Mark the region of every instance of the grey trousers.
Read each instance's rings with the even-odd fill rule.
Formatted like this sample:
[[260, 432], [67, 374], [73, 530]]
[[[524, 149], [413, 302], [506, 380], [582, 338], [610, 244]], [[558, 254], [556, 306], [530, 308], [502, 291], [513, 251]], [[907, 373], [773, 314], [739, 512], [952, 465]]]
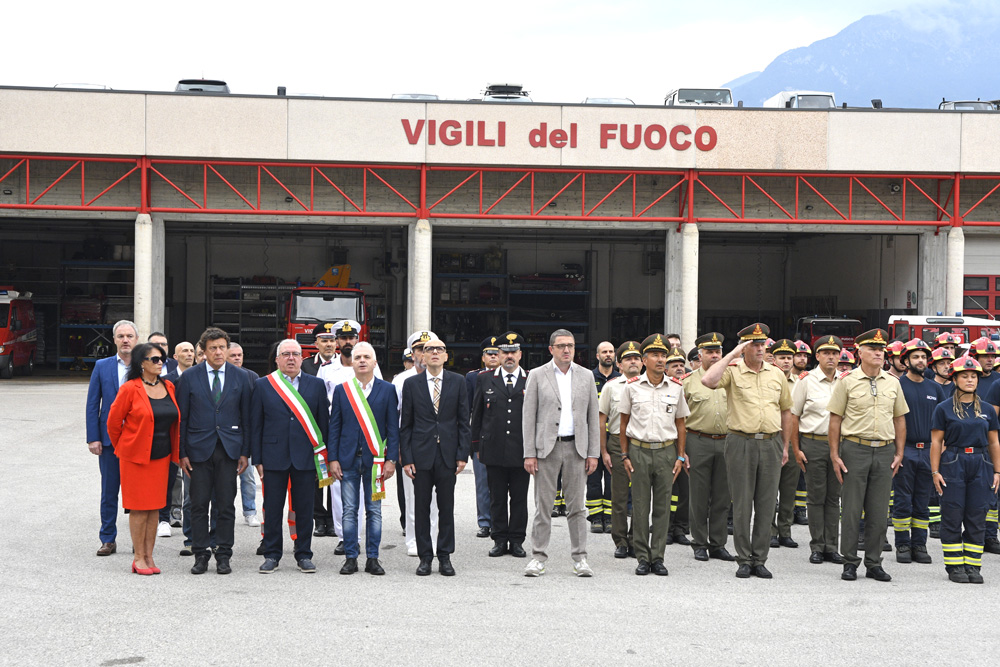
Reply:
[[725, 460], [725, 439], [712, 439], [687, 432], [686, 453], [690, 466], [688, 473], [690, 480], [690, 501], [689, 510], [691, 535], [693, 548], [703, 548], [714, 549], [725, 547], [728, 539], [727, 519], [731, 500]]
[[859, 525], [863, 511], [865, 518], [865, 548], [864, 565], [868, 569], [882, 564], [882, 549], [887, 526], [887, 519], [892, 483], [891, 465], [895, 450], [892, 444], [874, 448], [843, 439], [840, 444], [840, 455], [848, 471], [844, 476], [842, 495], [841, 551], [846, 563], [858, 566], [862, 560], [857, 556]]
[[[673, 470], [677, 455], [676, 446], [671, 446], [654, 450], [634, 446], [629, 449], [634, 470], [632, 474], [633, 520], [633, 544], [637, 560], [649, 563], [663, 560], [670, 523]], [[650, 535], [650, 521], [653, 529]]]
[[[733, 504], [734, 543], [738, 564], [762, 565], [766, 562], [769, 552], [771, 525], [775, 516], [775, 505], [781, 468], [782, 442], [780, 433], [767, 440], [758, 440], [730, 432], [726, 437], [725, 454], [727, 472]], [[751, 516], [753, 523], [751, 531]]]
[[791, 526], [793, 522], [796, 497], [796, 492], [801, 471], [792, 453], [790, 447], [789, 452], [789, 460], [781, 468], [778, 491], [778, 505], [775, 520], [772, 524], [772, 535], [780, 537], [791, 537]]
[[630, 481], [621, 458], [621, 450], [619, 434], [608, 434], [607, 449], [612, 462], [611, 475], [611, 497], [612, 507], [611, 514], [612, 538], [616, 547], [629, 547], [632, 543], [632, 528], [629, 524], [628, 509], [628, 503], [630, 488]]
[[837, 551], [839, 531], [841, 484], [837, 479], [830, 456], [829, 442], [800, 436], [799, 446], [807, 458], [806, 469], [807, 502], [810, 537], [810, 551], [815, 552], [831, 553]]
[[538, 466], [534, 486], [535, 515], [532, 525], [532, 556], [543, 563], [548, 559], [548, 548], [551, 535], [551, 510], [555, 500], [559, 475], [562, 470], [562, 490], [566, 501], [567, 515], [572, 557], [575, 563], [587, 557], [586, 544], [588, 528], [585, 505], [587, 480], [585, 459], [579, 456], [574, 442], [556, 442], [554, 448], [547, 457], [538, 459]]

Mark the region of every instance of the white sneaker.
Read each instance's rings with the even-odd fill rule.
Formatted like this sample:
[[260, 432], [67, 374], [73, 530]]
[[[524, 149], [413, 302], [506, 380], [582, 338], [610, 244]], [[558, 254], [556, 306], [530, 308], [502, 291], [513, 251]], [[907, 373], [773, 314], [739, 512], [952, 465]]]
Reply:
[[585, 559], [580, 561], [575, 563], [573, 570], [577, 577], [591, 577], [595, 574]]
[[530, 577], [537, 577], [542, 576], [545, 572], [545, 566], [543, 562], [533, 558], [527, 565], [525, 569], [525, 576]]
[[257, 518], [256, 514], [252, 515], [248, 515], [243, 517], [247, 526], [252, 527], [260, 527], [260, 522]]
[[418, 550], [416, 546], [412, 546], [407, 548], [407, 555], [410, 557], [417, 557], [418, 555]]
[[171, 527], [169, 523], [165, 521], [158, 522], [157, 537], [171, 537], [172, 533]]

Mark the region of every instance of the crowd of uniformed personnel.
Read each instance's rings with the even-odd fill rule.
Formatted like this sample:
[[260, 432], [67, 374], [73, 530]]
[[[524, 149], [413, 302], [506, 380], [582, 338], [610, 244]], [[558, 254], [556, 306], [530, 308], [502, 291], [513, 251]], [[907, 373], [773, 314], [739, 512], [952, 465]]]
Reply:
[[[690, 545], [696, 561], [735, 561], [737, 578], [772, 578], [766, 565], [770, 548], [798, 548], [790, 533], [793, 523], [809, 524], [809, 562], [841, 564], [843, 580], [855, 580], [862, 562], [868, 579], [891, 581], [882, 564], [890, 515], [897, 563], [932, 563], [927, 538], [940, 538], [949, 580], [980, 584], [982, 552], [1000, 553], [997, 531], [997, 489], [1000, 484], [998, 345], [985, 337], [963, 347], [959, 336], [947, 332], [933, 340], [889, 341], [887, 332], [876, 328], [855, 338], [853, 352], [836, 336], [824, 336], [813, 343], [771, 338], [767, 325], [755, 322], [738, 333], [739, 343], [724, 354], [725, 337], [716, 331], [701, 334], [686, 354], [677, 335], [654, 333], [642, 340], [598, 344], [593, 370], [574, 363], [576, 340], [571, 332], [559, 328], [549, 338], [551, 361], [529, 372], [520, 366], [523, 337], [513, 330], [482, 342], [482, 368], [461, 377], [447, 371], [448, 345], [431, 331], [416, 331], [407, 339], [406, 371], [384, 384], [370, 347], [357, 341], [358, 324], [348, 320], [317, 327], [318, 354], [304, 361], [296, 341], [284, 341], [274, 350], [278, 370], [254, 385], [286, 394], [290, 407], [315, 375], [325, 387], [311, 429], [306, 414], [287, 436], [302, 439], [306, 471], [315, 466], [314, 503], [299, 491], [296, 502], [308, 522], [315, 506], [316, 536], [340, 536], [335, 553], [347, 556], [341, 574], [357, 572], [359, 523], [367, 526], [366, 572], [383, 574], [378, 558], [383, 487], [398, 463], [400, 522], [406, 533], [408, 555], [421, 557], [417, 575], [427, 575], [436, 556], [443, 575], [454, 575], [453, 475], [461, 472], [471, 451], [475, 474], [478, 536], [494, 540], [488, 556], [528, 557], [526, 576], [544, 575], [553, 518], [567, 516], [574, 574], [585, 578], [594, 574], [587, 560], [586, 532], [611, 534], [616, 559], [636, 558], [636, 575], [667, 575], [666, 545]], [[279, 556], [283, 492], [275, 500], [258, 554], [266, 556], [262, 572], [274, 571]], [[208, 521], [206, 495], [199, 493], [195, 536], [196, 574], [207, 569]], [[299, 525], [296, 556], [300, 569], [314, 572], [306, 529]], [[264, 476], [269, 439], [250, 460]], [[536, 512], [529, 534], [527, 497], [533, 476]], [[114, 552], [114, 535], [102, 529], [102, 556]], [[286, 432], [288, 419], [277, 400], [272, 410]], [[225, 547], [231, 547], [231, 517], [226, 516]], [[226, 502], [236, 494], [227, 472]], [[726, 547], [732, 534], [735, 556]]]

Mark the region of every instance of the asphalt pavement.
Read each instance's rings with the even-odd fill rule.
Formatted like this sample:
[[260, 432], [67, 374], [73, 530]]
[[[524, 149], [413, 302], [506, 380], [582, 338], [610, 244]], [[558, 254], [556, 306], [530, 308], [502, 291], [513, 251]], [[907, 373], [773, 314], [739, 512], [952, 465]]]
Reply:
[[775, 579], [735, 579], [735, 563], [694, 561], [690, 547], [667, 546], [668, 577], [634, 576], [635, 560], [614, 560], [611, 535], [588, 535], [589, 561], [596, 575], [587, 580], [573, 576], [565, 518], [555, 519], [547, 574], [537, 579], [523, 577], [524, 559], [486, 557], [492, 541], [478, 538], [472, 469], [459, 476], [456, 492], [456, 577], [415, 577], [417, 558], [407, 557], [392, 483], [383, 506], [382, 562], [388, 574], [340, 576], [334, 538], [313, 538], [317, 574], [305, 575], [296, 569], [287, 537], [280, 569], [269, 577], [256, 573], [262, 559], [254, 554], [260, 534], [237, 519], [232, 575], [190, 575], [193, 558], [180, 556], [181, 532], [157, 540], [154, 556], [163, 574], [151, 577], [132, 575], [128, 518], [119, 514], [118, 554], [97, 558], [100, 490], [98, 463], [85, 444], [84, 414], [87, 382], [48, 378], [0, 379], [0, 456], [6, 470], [0, 489], [0, 622], [0, 665], [253, 665], [257, 664], [526, 665], [684, 664], [777, 665], [927, 664], [949, 659], [972, 663], [994, 657], [993, 625], [1000, 609], [1000, 556], [984, 555], [984, 586], [948, 583], [937, 539], [928, 546], [935, 563], [899, 565], [887, 552], [884, 566], [894, 579], [888, 584], [865, 579], [840, 581], [841, 566], [808, 564], [808, 528], [793, 526], [799, 549], [773, 549], [767, 563]]

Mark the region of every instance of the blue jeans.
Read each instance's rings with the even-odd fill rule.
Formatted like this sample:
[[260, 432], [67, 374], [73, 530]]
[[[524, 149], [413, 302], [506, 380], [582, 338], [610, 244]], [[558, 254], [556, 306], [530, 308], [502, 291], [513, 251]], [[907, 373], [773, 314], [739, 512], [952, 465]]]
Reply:
[[378, 558], [382, 524], [381, 513], [381, 501], [371, 501], [371, 467], [363, 464], [362, 457], [358, 456], [353, 465], [344, 468], [341, 484], [341, 496], [343, 507], [343, 523], [345, 555], [348, 558], [359, 558], [358, 537], [359, 490], [363, 488], [366, 517], [366, 557], [371, 558]]
[[239, 476], [239, 483], [244, 517], [256, 516], [256, 509], [255, 500], [257, 487], [255, 479], [255, 475], [253, 466], [248, 465], [247, 469]]

